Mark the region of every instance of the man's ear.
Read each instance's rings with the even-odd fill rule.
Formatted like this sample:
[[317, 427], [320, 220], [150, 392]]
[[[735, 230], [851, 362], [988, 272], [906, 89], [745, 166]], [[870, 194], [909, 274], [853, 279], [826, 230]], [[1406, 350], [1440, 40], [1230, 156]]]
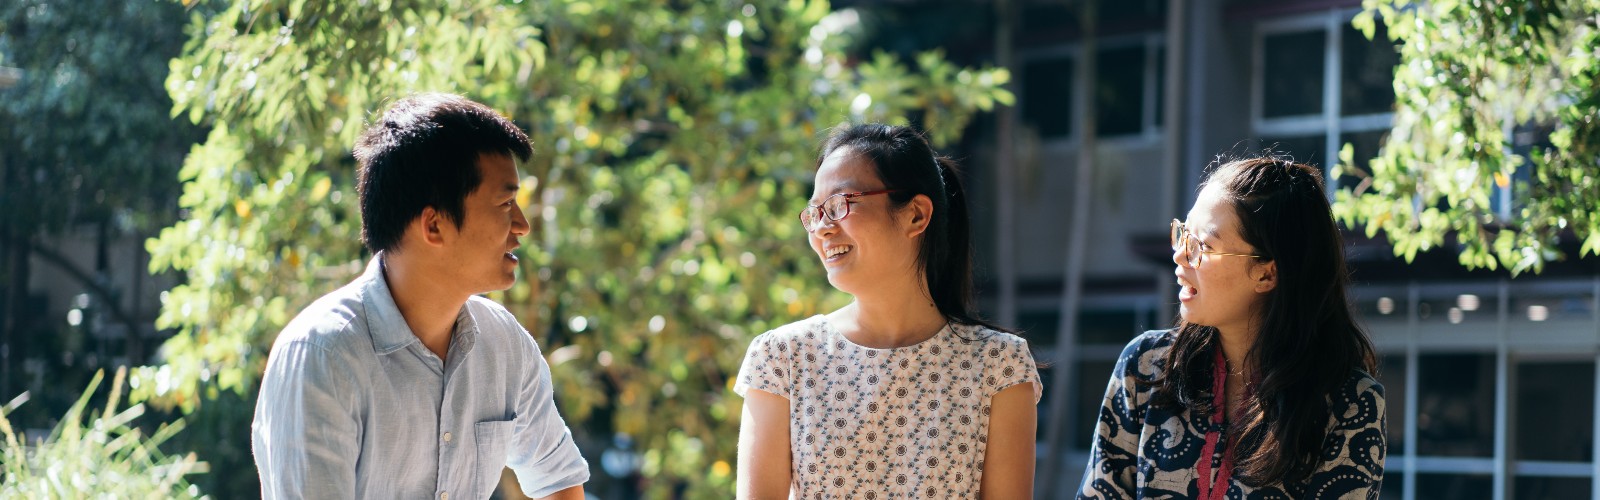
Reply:
[[930, 198], [926, 195], [918, 194], [901, 210], [906, 222], [905, 230], [908, 238], [913, 238], [924, 233], [930, 223], [933, 212], [933, 205]]
[[423, 208], [423, 212], [411, 221], [412, 228], [425, 244], [432, 246], [438, 246], [444, 244], [446, 225], [451, 224], [443, 213], [431, 206]]
[[1275, 261], [1268, 261], [1263, 263], [1258, 263], [1252, 266], [1251, 271], [1251, 278], [1254, 283], [1254, 288], [1257, 293], [1267, 293], [1274, 289], [1276, 285], [1276, 265]]

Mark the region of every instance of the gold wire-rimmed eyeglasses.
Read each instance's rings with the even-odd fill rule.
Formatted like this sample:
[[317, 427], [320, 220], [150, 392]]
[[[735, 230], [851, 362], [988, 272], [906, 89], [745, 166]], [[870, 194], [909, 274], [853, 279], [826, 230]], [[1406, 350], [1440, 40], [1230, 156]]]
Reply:
[[850, 206], [855, 198], [898, 192], [895, 188], [872, 191], [834, 194], [826, 198], [818, 205], [810, 205], [799, 214], [799, 219], [807, 232], [813, 232], [823, 223], [824, 217], [828, 221], [840, 221], [850, 214]]
[[1174, 252], [1182, 249], [1187, 260], [1187, 267], [1193, 268], [1198, 267], [1202, 254], [1263, 258], [1259, 255], [1231, 253], [1212, 251], [1207, 249], [1202, 242], [1188, 231], [1184, 222], [1174, 219], [1170, 222], [1170, 242]]

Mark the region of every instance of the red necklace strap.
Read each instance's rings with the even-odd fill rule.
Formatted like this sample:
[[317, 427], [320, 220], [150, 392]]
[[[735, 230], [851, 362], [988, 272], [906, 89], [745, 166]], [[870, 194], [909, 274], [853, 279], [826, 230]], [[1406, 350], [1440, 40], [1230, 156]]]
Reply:
[[1226, 381], [1227, 375], [1226, 362], [1220, 344], [1215, 349], [1213, 377], [1213, 412], [1210, 419], [1211, 425], [1205, 436], [1205, 442], [1198, 468], [1198, 483], [1201, 500], [1221, 500], [1225, 497], [1234, 464], [1233, 451], [1231, 447], [1225, 450], [1215, 483], [1211, 482], [1212, 461], [1221, 437], [1221, 428], [1226, 410]]

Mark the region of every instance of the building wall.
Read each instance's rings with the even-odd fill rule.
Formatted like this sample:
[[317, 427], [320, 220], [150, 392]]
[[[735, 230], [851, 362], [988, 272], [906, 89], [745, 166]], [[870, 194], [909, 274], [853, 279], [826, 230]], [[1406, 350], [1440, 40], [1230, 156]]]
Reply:
[[[1096, 278], [1144, 277], [1156, 268], [1130, 251], [1127, 235], [1131, 233], [1161, 234], [1168, 224], [1159, 212], [1162, 168], [1158, 146], [1142, 139], [1135, 141], [1114, 142], [1100, 148], [1096, 158], [1089, 232], [1087, 239], [1086, 274]], [[1019, 279], [1030, 281], [1059, 281], [1065, 268], [1065, 256], [1073, 203], [1072, 196], [1076, 175], [1077, 145], [1048, 144], [1041, 147], [1039, 164], [1019, 175], [1020, 186], [1016, 201], [1018, 236], [1017, 242]]]

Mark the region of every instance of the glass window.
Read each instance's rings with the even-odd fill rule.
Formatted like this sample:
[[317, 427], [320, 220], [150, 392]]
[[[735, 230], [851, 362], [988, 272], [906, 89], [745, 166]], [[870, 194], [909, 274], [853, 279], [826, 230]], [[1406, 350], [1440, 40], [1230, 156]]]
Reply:
[[[1134, 337], [1138, 316], [1133, 310], [1081, 310], [1078, 321], [1077, 344], [1082, 345], [1112, 345], [1120, 347], [1125, 345]], [[1050, 347], [1055, 345], [1058, 334], [1060, 314], [1053, 310], [1027, 310], [1018, 313], [1018, 325], [1024, 337], [1036, 347]]]
[[1501, 217], [1508, 218], [1514, 213], [1524, 207], [1522, 200], [1530, 195], [1528, 188], [1534, 184], [1531, 159], [1535, 151], [1543, 151], [1554, 147], [1549, 138], [1554, 131], [1554, 125], [1533, 123], [1516, 125], [1512, 132], [1512, 154], [1519, 156], [1524, 160], [1523, 164], [1514, 170], [1505, 184], [1497, 185], [1497, 189], [1491, 191], [1490, 206], [1499, 213]]
[[[1427, 354], [1419, 357], [1419, 376], [1417, 420], [1417, 454], [1425, 456], [1493, 457], [1495, 377], [1496, 373], [1495, 356], [1491, 354]], [[1460, 498], [1448, 496], [1441, 498]]]
[[1521, 476], [1514, 479], [1515, 498], [1522, 499], [1566, 499], [1589, 498], [1591, 494], [1591, 478], [1553, 477], [1531, 477]]
[[1063, 27], [1075, 27], [1079, 25], [1078, 6], [1055, 2], [1048, 3], [1038, 2], [1023, 2], [1021, 6], [1021, 11], [1018, 17], [1019, 25], [1019, 40], [1026, 39], [1026, 35], [1053, 35], [1059, 37]]
[[1154, 126], [1159, 127], [1164, 124], [1164, 114], [1166, 87], [1166, 48], [1163, 46], [1156, 50], [1155, 71], [1155, 100], [1153, 104], [1154, 108]]
[[[1394, 499], [1403, 498], [1404, 480], [1404, 474], [1400, 472], [1386, 472], [1384, 475], [1378, 498], [1389, 499]], [[1389, 461], [1397, 460], [1397, 457], [1390, 456]]]
[[1417, 500], [1473, 500], [1480, 499], [1487, 500], [1492, 498], [1493, 484], [1493, 478], [1489, 475], [1427, 474], [1417, 474], [1416, 496]]
[[1322, 167], [1325, 175], [1327, 169], [1321, 166], [1329, 163], [1326, 159], [1326, 136], [1319, 134], [1312, 136], [1284, 137], [1268, 137], [1261, 140], [1262, 148], [1291, 158], [1295, 162]]
[[1370, 322], [1375, 321], [1401, 321], [1405, 320], [1408, 306], [1406, 297], [1404, 293], [1395, 293], [1391, 292], [1372, 296], [1357, 296], [1355, 302], [1355, 307], [1359, 320]]
[[1404, 443], [1405, 439], [1405, 405], [1407, 389], [1406, 384], [1406, 356], [1401, 354], [1379, 356], [1379, 371], [1378, 378], [1384, 387], [1386, 408], [1388, 457], [1397, 457], [1405, 453]]
[[[1171, 328], [1172, 324], [1158, 324], [1157, 310], [1147, 305], [1138, 309], [1134, 315], [1135, 320], [1134, 331], [1129, 334], [1141, 334], [1147, 331], [1157, 329], [1167, 329]], [[1131, 340], [1131, 335], [1128, 340]]]
[[1519, 293], [1511, 295], [1510, 314], [1509, 319], [1513, 322], [1581, 321], [1591, 321], [1594, 317], [1594, 297], [1591, 293], [1553, 294], [1533, 292], [1535, 293]]
[[1077, 404], [1074, 413], [1075, 425], [1069, 430], [1072, 434], [1067, 441], [1075, 448], [1088, 449], [1095, 431], [1106, 390], [1115, 364], [1114, 360], [1106, 361], [1087, 361], [1079, 363]]
[[1103, 136], [1111, 136], [1137, 134], [1143, 131], [1143, 108], [1146, 49], [1142, 44], [1130, 47], [1100, 50], [1096, 60], [1097, 82], [1094, 95], [1098, 129], [1097, 134]]
[[1079, 319], [1079, 334], [1078, 341], [1080, 345], [1109, 345], [1124, 346], [1132, 339], [1135, 334], [1136, 317], [1134, 312], [1129, 310], [1113, 311], [1086, 311], [1081, 312]]
[[1341, 114], [1354, 115], [1391, 112], [1395, 99], [1392, 82], [1394, 70], [1399, 60], [1395, 44], [1388, 40], [1384, 25], [1379, 21], [1373, 40], [1369, 40], [1358, 30], [1347, 23], [1343, 29], [1341, 61]]
[[[1523, 460], [1588, 462], [1593, 459], [1595, 387], [1595, 363], [1591, 361], [1555, 362], [1528, 361], [1517, 364], [1516, 390], [1513, 410], [1517, 412], [1516, 427], [1516, 459]], [[1518, 498], [1559, 498], [1546, 495], [1523, 497]]]
[[1024, 338], [1034, 347], [1054, 347], [1058, 337], [1060, 316], [1059, 312], [1052, 310], [1024, 310], [1018, 312], [1017, 327]]
[[1160, 22], [1165, 19], [1167, 12], [1167, 2], [1156, 0], [1137, 0], [1133, 1], [1121, 0], [1098, 0], [1096, 4], [1096, 20], [1103, 26], [1126, 25], [1136, 23], [1145, 23]]
[[1263, 116], [1269, 118], [1323, 113], [1323, 91], [1324, 87], [1326, 32], [1321, 30], [1313, 31], [1264, 35], [1263, 40]]
[[1497, 294], [1491, 291], [1484, 293], [1462, 293], [1450, 296], [1423, 297], [1419, 302], [1417, 311], [1420, 322], [1427, 324], [1493, 323], [1498, 321], [1497, 306]]
[[1022, 108], [1023, 120], [1035, 128], [1042, 138], [1060, 138], [1071, 134], [1072, 114], [1072, 86], [1075, 60], [1063, 57], [1030, 62], [1024, 65], [1022, 87], [1024, 104]]
[[[1059, 359], [1041, 360], [1038, 369], [1041, 381], [1045, 385], [1041, 398], [1036, 407], [1038, 413], [1036, 423], [1036, 440], [1040, 442], [1046, 441], [1049, 424], [1055, 419], [1052, 413], [1052, 396], [1055, 391], [1050, 390], [1049, 384], [1054, 380], [1053, 371], [1062, 364], [1065, 360]], [[1071, 432], [1076, 429], [1069, 429], [1066, 431]]]

